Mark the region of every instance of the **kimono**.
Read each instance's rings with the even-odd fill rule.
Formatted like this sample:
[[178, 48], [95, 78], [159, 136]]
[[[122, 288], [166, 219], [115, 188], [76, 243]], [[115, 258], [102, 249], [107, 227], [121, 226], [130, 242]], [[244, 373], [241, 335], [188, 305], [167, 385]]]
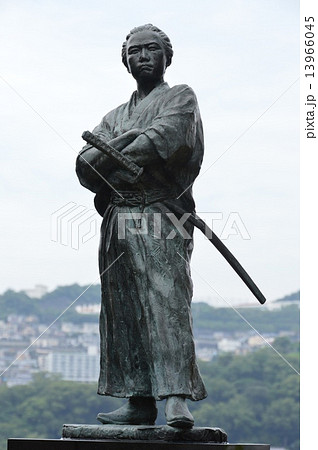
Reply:
[[189, 263], [193, 246], [193, 225], [184, 222], [182, 230], [174, 225], [171, 205], [177, 205], [189, 213], [195, 209], [191, 187], [200, 170], [203, 154], [203, 132], [199, 109], [193, 89], [185, 85], [170, 87], [164, 81], [142, 100], [138, 100], [137, 92], [133, 93], [129, 101], [108, 113], [93, 131], [107, 142], [133, 129], [138, 129], [150, 145], [143, 148], [144, 160], [142, 177], [135, 183], [127, 182], [120, 174], [124, 171], [110, 162], [103, 175], [109, 184], [96, 174], [85, 160], [85, 153], [91, 146], [85, 146], [77, 159], [77, 174], [82, 185], [96, 193], [95, 206], [103, 217], [99, 253], [99, 261], [101, 280], [100, 345], [100, 375], [98, 385], [98, 394], [129, 398], [133, 396], [150, 397], [160, 400], [172, 395], [177, 395], [194, 400], [201, 400], [207, 395], [196, 361], [192, 328], [191, 301], [193, 291]]

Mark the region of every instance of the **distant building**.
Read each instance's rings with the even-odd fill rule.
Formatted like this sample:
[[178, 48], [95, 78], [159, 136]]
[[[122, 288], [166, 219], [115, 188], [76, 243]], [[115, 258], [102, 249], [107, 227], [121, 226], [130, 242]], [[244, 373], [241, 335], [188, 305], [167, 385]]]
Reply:
[[267, 304], [265, 303], [262, 307], [266, 306], [267, 309], [271, 311], [273, 310], [277, 310], [281, 309], [285, 307], [294, 305], [300, 308], [300, 301], [298, 300], [285, 300], [270, 302]]
[[271, 447], [271, 450], [288, 450], [284, 447], [285, 448], [279, 447], [280, 448], [276, 447]]
[[[4, 371], [1, 380], [6, 383], [8, 387], [19, 385], [26, 385], [32, 381], [33, 374], [38, 371], [37, 362], [31, 358], [30, 352], [26, 352], [23, 354], [12, 346], [12, 348], [3, 346], [0, 349], [0, 372]], [[15, 358], [20, 357], [17, 359]]]
[[241, 342], [237, 340], [224, 338], [218, 342], [218, 350], [222, 352], [235, 352], [239, 350], [241, 346]]
[[263, 347], [273, 343], [275, 339], [275, 337], [266, 337], [266, 340], [265, 337], [259, 335], [255, 335], [250, 337], [249, 337], [247, 341], [248, 347], [255, 349], [257, 347]]
[[86, 304], [84, 305], [79, 305], [75, 307], [76, 312], [80, 314], [89, 314], [98, 315], [100, 312], [100, 304]]
[[[300, 308], [300, 301], [298, 300], [278, 300], [274, 301], [267, 301], [263, 306], [262, 304], [262, 309], [266, 309], [270, 311], [277, 310], [279, 310], [285, 307], [294, 305]], [[259, 308], [259, 305], [258, 305], [254, 303], [247, 303], [245, 304], [240, 304], [235, 308], [240, 309], [246, 308], [251, 309]]]
[[99, 375], [99, 356], [97, 347], [89, 347], [87, 352], [83, 351], [66, 350], [62, 351], [54, 351], [42, 356], [39, 362], [40, 369], [47, 372], [52, 373], [60, 374], [63, 380], [82, 382], [96, 382]]
[[37, 298], [39, 299], [43, 297], [48, 291], [48, 287], [44, 285], [38, 284], [32, 289], [27, 289], [23, 291], [23, 292], [31, 298]]
[[197, 358], [200, 360], [208, 362], [208, 361], [212, 361], [212, 360], [217, 354], [217, 350], [212, 347], [197, 347], [196, 352]]

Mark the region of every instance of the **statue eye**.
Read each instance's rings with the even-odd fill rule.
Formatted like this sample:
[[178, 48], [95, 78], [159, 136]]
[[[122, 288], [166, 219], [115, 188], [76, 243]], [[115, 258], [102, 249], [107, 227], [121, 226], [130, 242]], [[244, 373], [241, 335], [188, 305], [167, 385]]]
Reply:
[[133, 47], [129, 49], [128, 52], [129, 56], [131, 54], [135, 54], [139, 52], [139, 48], [135, 47]]
[[151, 45], [147, 48], [151, 51], [155, 51], [159, 49], [160, 47], [156, 45]]

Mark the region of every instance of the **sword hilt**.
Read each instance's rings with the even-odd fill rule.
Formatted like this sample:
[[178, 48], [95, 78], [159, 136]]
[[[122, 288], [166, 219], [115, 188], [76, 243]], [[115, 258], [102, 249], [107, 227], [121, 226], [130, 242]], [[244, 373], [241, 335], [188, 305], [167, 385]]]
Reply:
[[129, 159], [127, 156], [123, 155], [117, 150], [104, 141], [96, 135], [88, 131], [82, 133], [82, 137], [86, 142], [106, 155], [119, 166], [130, 172], [134, 179], [134, 182], [139, 179], [143, 172], [143, 168], [139, 166]]

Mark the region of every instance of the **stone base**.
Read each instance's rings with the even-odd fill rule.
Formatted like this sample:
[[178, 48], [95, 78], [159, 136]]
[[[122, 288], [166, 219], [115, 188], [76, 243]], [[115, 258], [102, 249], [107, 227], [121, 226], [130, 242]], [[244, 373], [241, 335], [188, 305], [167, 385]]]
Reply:
[[179, 429], [167, 426], [144, 426], [102, 425], [89, 425], [69, 424], [63, 426], [62, 435], [62, 439], [58, 440], [28, 439], [9, 439], [7, 449], [10, 450], [270, 450], [270, 446], [263, 444], [231, 444], [227, 443], [227, 436], [223, 429], [217, 428], [207, 428], [195, 427], [191, 429]]
[[197, 427], [186, 429], [174, 428], [166, 425], [162, 426], [130, 425], [92, 425], [68, 424], [63, 426], [62, 433], [62, 438], [75, 439], [106, 440], [110, 440], [114, 439], [119, 440], [161, 441], [176, 442], [198, 442], [205, 443], [210, 442], [219, 443], [223, 443], [227, 442], [227, 436], [224, 430], [217, 428], [209, 428]]
[[263, 444], [230, 444], [222, 443], [197, 443], [146, 441], [135, 441], [109, 440], [105, 441], [97, 440], [81, 440], [71, 439], [51, 440], [29, 439], [9, 439], [7, 449], [10, 450], [270, 450], [270, 446]]

